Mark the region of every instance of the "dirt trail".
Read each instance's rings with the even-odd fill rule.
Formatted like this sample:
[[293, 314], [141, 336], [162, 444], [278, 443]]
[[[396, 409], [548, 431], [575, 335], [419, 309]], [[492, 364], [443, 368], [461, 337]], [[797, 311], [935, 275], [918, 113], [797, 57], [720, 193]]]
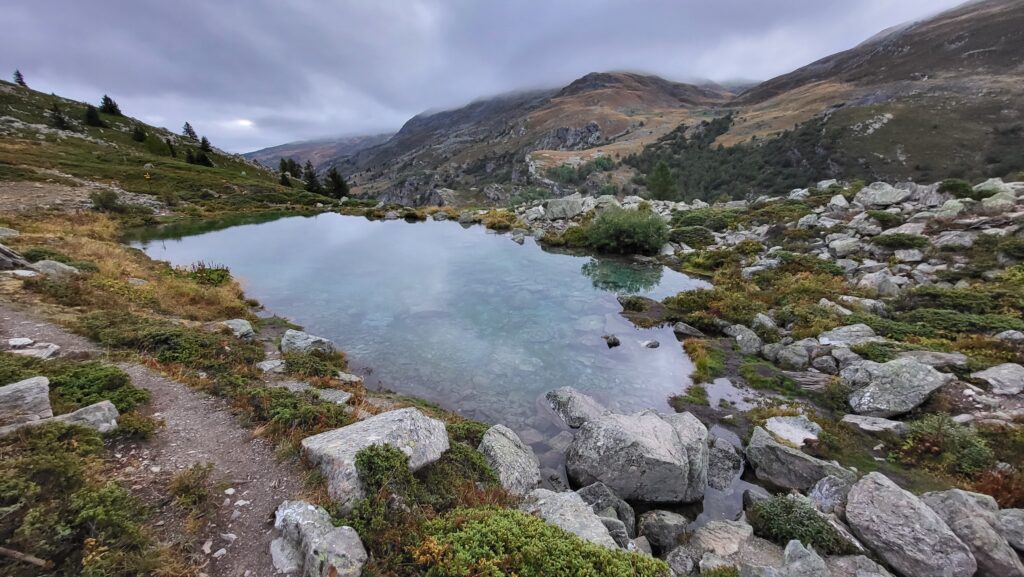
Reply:
[[[157, 529], [164, 540], [177, 543], [193, 553], [205, 574], [217, 577], [268, 577], [275, 574], [269, 553], [273, 512], [282, 500], [300, 497], [303, 489], [304, 470], [298, 463], [278, 462], [271, 445], [240, 425], [224, 401], [193, 390], [142, 365], [123, 362], [120, 367], [130, 375], [135, 385], [150, 390], [153, 398], [143, 411], [163, 419], [167, 426], [147, 442], [116, 443], [110, 449], [110, 458], [117, 466], [119, 480], [136, 495], [157, 508]], [[222, 481], [213, 497], [217, 515], [198, 530], [198, 537], [185, 532], [181, 513], [173, 507], [167, 494], [167, 485], [175, 473], [195, 463], [214, 463], [213, 480]], [[101, 353], [96, 345], [58, 326], [38, 318], [17, 305], [0, 300], [0, 338], [27, 337], [60, 345], [64, 355]]]

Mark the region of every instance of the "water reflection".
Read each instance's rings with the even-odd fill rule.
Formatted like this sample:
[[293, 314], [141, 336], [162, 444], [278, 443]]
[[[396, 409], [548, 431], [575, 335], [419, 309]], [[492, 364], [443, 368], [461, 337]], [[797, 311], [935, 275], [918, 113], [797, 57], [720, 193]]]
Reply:
[[624, 262], [620, 260], [592, 258], [581, 267], [581, 273], [590, 278], [594, 288], [601, 290], [620, 293], [634, 294], [650, 290], [658, 285], [661, 281], [664, 267], [645, 264]]

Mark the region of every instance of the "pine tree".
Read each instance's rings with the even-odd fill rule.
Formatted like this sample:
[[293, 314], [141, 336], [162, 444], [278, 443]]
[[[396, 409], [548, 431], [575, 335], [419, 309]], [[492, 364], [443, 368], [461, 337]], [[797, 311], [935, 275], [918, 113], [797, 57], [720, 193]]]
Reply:
[[323, 190], [321, 183], [311, 162], [312, 161], [307, 160], [303, 169], [303, 178], [305, 182], [305, 188], [308, 192], [320, 194]]
[[165, 138], [164, 141], [168, 148], [170, 156], [172, 157], [176, 157], [177, 155], [175, 147], [174, 147], [169, 138]]
[[282, 171], [280, 177], [280, 181], [279, 179], [280, 184], [287, 187], [291, 187], [291, 182], [286, 171]]
[[15, 83], [19, 86], [28, 88], [21, 71], [16, 69], [13, 75], [13, 79]]
[[283, 175], [289, 172], [289, 167], [288, 163], [286, 159], [282, 157], [279, 161], [279, 172]]
[[195, 164], [195, 157], [193, 152], [191, 149], [187, 149], [185, 159], [188, 164]]
[[99, 109], [103, 113], [115, 116], [123, 116], [123, 115], [116, 102], [107, 95], [104, 95], [101, 101], [101, 105]]
[[93, 105], [88, 105], [84, 117], [84, 121], [86, 125], [90, 126], [103, 128], [107, 126], [105, 122], [101, 118], [97, 109]]
[[57, 104], [55, 102], [51, 108], [51, 120], [55, 128], [62, 130], [69, 130], [69, 124], [67, 119]]
[[195, 164], [203, 166], [212, 167], [214, 166], [211, 160], [205, 151], [200, 150], [195, 157]]
[[204, 135], [200, 141], [200, 150], [204, 152], [212, 152], [212, 147], [208, 139]]
[[298, 163], [293, 159], [289, 157], [288, 162], [289, 169], [288, 171], [292, 176], [301, 178], [302, 174], [302, 169]]
[[183, 135], [189, 138], [194, 141], [199, 140], [198, 135], [190, 124], [189, 122], [185, 122], [183, 129]]
[[342, 175], [338, 172], [337, 168], [332, 166], [327, 172], [325, 176], [326, 194], [333, 198], [339, 199], [349, 195], [349, 188]]
[[657, 165], [654, 171], [647, 179], [647, 187], [650, 194], [650, 198], [657, 200], [672, 200], [676, 194], [676, 184], [668, 166], [665, 161], [660, 161]]
[[132, 139], [138, 142], [145, 142], [147, 135], [142, 126], [137, 124], [132, 127], [131, 135]]

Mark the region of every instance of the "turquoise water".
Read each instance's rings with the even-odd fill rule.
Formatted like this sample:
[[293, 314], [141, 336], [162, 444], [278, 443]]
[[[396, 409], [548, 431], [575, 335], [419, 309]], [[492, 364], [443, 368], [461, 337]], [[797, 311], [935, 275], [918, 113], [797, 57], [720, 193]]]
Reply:
[[[478, 226], [466, 228], [454, 222], [375, 221], [329, 213], [311, 217], [291, 217], [264, 223], [237, 226], [184, 238], [135, 242], [152, 257], [183, 266], [198, 261], [227, 265], [247, 293], [271, 310], [338, 344], [370, 388], [384, 388], [429, 399], [471, 418], [509, 425], [544, 452], [544, 442], [558, 427], [543, 400], [544, 392], [567, 384], [590, 393], [611, 408], [625, 411], [651, 407], [668, 412], [667, 397], [685, 389], [692, 366], [669, 328], [637, 329], [620, 316], [616, 293], [628, 292], [658, 299], [708, 284], [661, 266], [546, 252], [528, 238], [523, 246]], [[609, 350], [601, 336], [617, 334], [623, 345]], [[643, 348], [640, 340], [659, 340], [659, 349]]]

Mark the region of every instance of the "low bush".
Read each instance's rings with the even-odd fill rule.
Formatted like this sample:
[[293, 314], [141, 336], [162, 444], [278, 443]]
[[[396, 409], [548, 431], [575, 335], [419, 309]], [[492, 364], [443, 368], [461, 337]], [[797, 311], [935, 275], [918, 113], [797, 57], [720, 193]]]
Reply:
[[713, 244], [715, 240], [713, 232], [709, 229], [703, 226], [684, 226], [671, 229], [669, 235], [669, 239], [673, 242], [684, 244], [692, 248], [701, 249]]
[[875, 245], [892, 250], [913, 249], [921, 249], [929, 245], [928, 238], [920, 235], [901, 233], [893, 233], [891, 234], [875, 236], [871, 241]]
[[285, 363], [285, 372], [291, 375], [303, 377], [330, 377], [346, 369], [347, 365], [344, 354], [339, 352], [327, 353], [319, 351], [304, 353], [287, 353], [283, 355]]
[[197, 463], [179, 472], [172, 479], [168, 487], [168, 491], [173, 498], [176, 506], [191, 513], [201, 512], [211, 504], [211, 477], [214, 467], [212, 463]]
[[116, 367], [98, 362], [77, 363], [60, 359], [46, 361], [0, 351], [0, 386], [36, 376], [44, 376], [50, 379], [50, 393], [51, 401], [57, 414], [67, 413], [103, 400], [110, 400], [121, 413], [127, 413], [150, 398], [149, 391], [135, 387], [127, 374]]
[[994, 464], [994, 454], [985, 439], [973, 428], [956, 423], [949, 415], [939, 413], [926, 415], [915, 421], [910, 422], [905, 440], [897, 454], [898, 458], [906, 464], [928, 467], [946, 474], [970, 477], [984, 471]]
[[986, 192], [975, 192], [969, 183], [960, 179], [946, 179], [940, 183], [938, 190], [940, 192], [950, 194], [957, 198], [965, 198], [977, 200], [981, 200], [992, 193]]
[[890, 229], [903, 224], [903, 218], [901, 215], [886, 211], [874, 210], [867, 211], [868, 216], [877, 221], [883, 230]]
[[1014, 316], [999, 314], [975, 314], [945, 309], [919, 308], [896, 315], [896, 321], [927, 327], [936, 333], [954, 337], [962, 333], [996, 333], [1008, 330], [1024, 331], [1024, 320]]
[[945, 288], [934, 285], [921, 286], [902, 293], [895, 303], [895, 309], [905, 311], [911, 311], [919, 308], [952, 310], [964, 313], [984, 314], [1024, 310], [1024, 294], [1019, 290], [994, 286], [987, 284], [963, 289], [957, 288]]
[[524, 577], [547, 577], [557, 575], [572, 575], [578, 577], [594, 577], [616, 575], [643, 577], [653, 577], [668, 574], [668, 568], [663, 562], [638, 553], [613, 550], [583, 540], [538, 518], [513, 509], [483, 507], [468, 509], [458, 509], [424, 524], [425, 538], [411, 553], [415, 563], [424, 569], [428, 577], [501, 577], [509, 574]]
[[233, 393], [228, 393], [245, 412], [252, 423], [260, 426], [261, 432], [274, 439], [285, 439], [294, 441], [306, 436], [345, 426], [351, 422], [351, 418], [346, 411], [344, 406], [321, 400], [311, 392], [297, 393], [282, 388], [244, 385], [234, 387]]
[[175, 275], [192, 280], [199, 284], [206, 286], [221, 286], [227, 283], [231, 280], [230, 270], [226, 266], [209, 264], [200, 261], [187, 267], [180, 267], [173, 269]]
[[794, 539], [799, 541], [806, 546], [813, 546], [818, 552], [828, 555], [836, 555], [853, 554], [857, 552], [828, 522], [825, 518], [806, 501], [785, 495], [775, 495], [754, 505], [749, 520], [756, 535], [783, 545]]
[[732, 209], [726, 209], [709, 207], [685, 211], [672, 212], [671, 223], [673, 227], [701, 226], [716, 232], [720, 232], [732, 226], [738, 222], [743, 211]]
[[618, 208], [609, 208], [600, 214], [587, 228], [587, 237], [588, 245], [598, 251], [625, 254], [654, 254], [668, 241], [668, 226], [661, 217], [654, 213], [640, 210], [630, 210]]

